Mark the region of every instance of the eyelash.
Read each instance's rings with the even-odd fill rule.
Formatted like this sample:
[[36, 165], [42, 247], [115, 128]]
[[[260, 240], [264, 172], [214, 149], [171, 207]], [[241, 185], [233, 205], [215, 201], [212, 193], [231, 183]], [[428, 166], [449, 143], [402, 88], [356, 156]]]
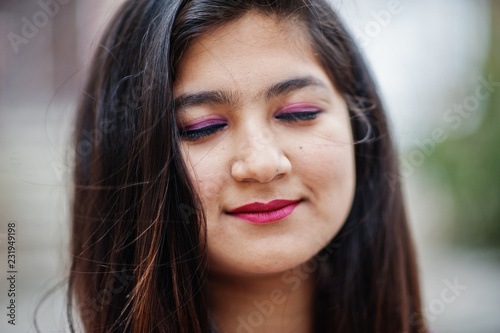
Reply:
[[[195, 141], [201, 139], [217, 132], [223, 129], [228, 124], [222, 123], [204, 127], [196, 130], [192, 130], [182, 131], [181, 134], [182, 137], [189, 141]], [[320, 110], [312, 112], [308, 111], [287, 113], [281, 114], [275, 117], [287, 123], [302, 121], [306, 121], [315, 119]]]

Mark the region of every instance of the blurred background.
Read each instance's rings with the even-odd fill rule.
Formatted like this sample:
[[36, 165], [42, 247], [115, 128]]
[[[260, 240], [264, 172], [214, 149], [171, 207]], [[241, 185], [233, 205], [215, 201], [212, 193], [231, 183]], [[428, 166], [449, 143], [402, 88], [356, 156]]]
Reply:
[[[444, 0], [331, 0], [363, 51], [381, 90], [400, 155], [400, 167], [409, 217], [417, 248], [423, 292], [424, 315], [435, 332], [500, 333], [500, 148], [500, 1]], [[81, 91], [92, 54], [102, 30], [121, 1], [99, 0], [1, 0], [0, 6], [0, 308], [7, 309], [7, 223], [16, 222], [16, 326], [8, 325], [5, 314], [1, 315], [0, 332], [34, 332], [33, 320], [35, 308], [45, 292], [64, 280], [68, 264], [68, 209], [71, 167], [67, 154], [76, 101]], [[64, 288], [60, 288], [40, 306], [37, 318], [42, 332], [68, 331], [64, 308]], [[459, 286], [450, 294], [450, 285]], [[394, 180], [395, 175], [387, 175], [388, 181]]]

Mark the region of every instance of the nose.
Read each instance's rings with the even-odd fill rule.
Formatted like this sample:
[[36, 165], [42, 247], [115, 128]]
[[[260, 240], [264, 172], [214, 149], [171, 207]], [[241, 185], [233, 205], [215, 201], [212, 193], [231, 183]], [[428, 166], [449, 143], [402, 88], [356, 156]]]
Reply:
[[289, 159], [286, 155], [280, 142], [271, 134], [267, 132], [254, 132], [244, 138], [241, 145], [237, 149], [237, 157], [231, 167], [231, 176], [237, 181], [255, 181], [263, 183], [269, 182], [281, 175], [288, 174], [291, 170], [291, 164]]

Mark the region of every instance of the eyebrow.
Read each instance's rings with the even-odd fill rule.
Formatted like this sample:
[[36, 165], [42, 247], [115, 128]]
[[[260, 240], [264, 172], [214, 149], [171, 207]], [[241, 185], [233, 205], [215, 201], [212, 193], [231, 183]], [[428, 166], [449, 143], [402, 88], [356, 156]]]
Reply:
[[[219, 104], [232, 105], [236, 105], [238, 101], [235, 95], [227, 91], [218, 90], [214, 91], [204, 91], [192, 94], [183, 94], [175, 99], [175, 106], [176, 110], [198, 106]], [[286, 95], [298, 90], [308, 87], [318, 87], [326, 89], [327, 85], [322, 81], [311, 76], [305, 76], [282, 81], [272, 85], [259, 94], [264, 95], [266, 100], [269, 100], [276, 97]]]

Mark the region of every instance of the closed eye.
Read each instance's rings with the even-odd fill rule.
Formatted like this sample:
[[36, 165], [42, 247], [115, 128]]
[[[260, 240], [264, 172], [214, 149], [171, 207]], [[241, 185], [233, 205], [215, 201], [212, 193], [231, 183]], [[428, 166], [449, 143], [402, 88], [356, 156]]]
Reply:
[[200, 129], [193, 130], [181, 131], [181, 136], [187, 140], [190, 141], [195, 141], [213, 134], [223, 129], [228, 124], [224, 123], [220, 123], [216, 124], [200, 128]]
[[[195, 141], [211, 135], [217, 133], [228, 125], [225, 123], [219, 123], [213, 125], [207, 126], [194, 130], [185, 130], [181, 131], [181, 136], [185, 139], [189, 141]], [[274, 117], [284, 122], [289, 123], [301, 121], [306, 121], [316, 119], [317, 115], [322, 111], [319, 110], [315, 111], [310, 111], [292, 112], [280, 114]]]
[[285, 122], [292, 122], [305, 121], [315, 119], [320, 111], [319, 110], [317, 111], [312, 111], [314, 112], [309, 111], [295, 112], [287, 113], [283, 113], [276, 116], [274, 117], [281, 120]]

